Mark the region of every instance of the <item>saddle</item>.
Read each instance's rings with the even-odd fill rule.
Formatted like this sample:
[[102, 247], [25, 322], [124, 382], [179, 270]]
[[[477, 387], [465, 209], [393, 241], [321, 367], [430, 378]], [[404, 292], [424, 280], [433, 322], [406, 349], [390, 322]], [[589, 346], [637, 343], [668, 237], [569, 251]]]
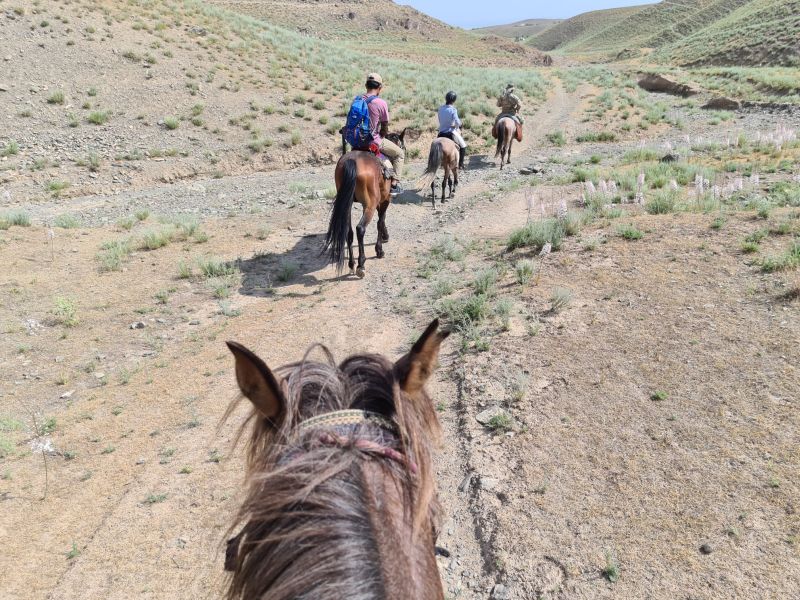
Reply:
[[371, 143], [367, 148], [353, 148], [356, 150], [373, 154], [380, 164], [382, 168], [383, 176], [385, 180], [391, 180], [394, 175], [394, 170], [390, 161], [380, 150], [377, 144]]
[[453, 132], [439, 132], [437, 136], [439, 138], [445, 138], [449, 139], [454, 142], [456, 142], [452, 133]]

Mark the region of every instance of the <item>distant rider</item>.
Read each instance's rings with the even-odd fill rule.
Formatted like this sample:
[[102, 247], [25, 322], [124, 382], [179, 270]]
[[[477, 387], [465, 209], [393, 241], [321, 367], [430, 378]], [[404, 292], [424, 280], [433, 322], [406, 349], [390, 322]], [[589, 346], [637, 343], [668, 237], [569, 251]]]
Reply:
[[389, 122], [389, 112], [387, 103], [380, 97], [383, 87], [382, 77], [376, 73], [372, 73], [367, 76], [365, 100], [369, 100], [370, 97], [375, 97], [368, 105], [370, 120], [370, 127], [374, 142], [382, 153], [389, 159], [393, 167], [391, 193], [392, 197], [404, 192], [400, 184], [400, 177], [402, 173], [405, 156], [404, 150], [391, 141], [387, 139]]
[[521, 103], [520, 99], [514, 92], [514, 84], [510, 83], [506, 86], [505, 91], [501, 93], [497, 100], [497, 106], [501, 108], [501, 112], [496, 119], [492, 131], [493, 137], [497, 137], [496, 129], [498, 121], [505, 117], [511, 117], [517, 124], [517, 137], [521, 138], [521, 127], [524, 121], [519, 112], [521, 108]]
[[467, 145], [460, 133], [462, 123], [458, 116], [458, 112], [454, 105], [457, 99], [457, 95], [453, 90], [446, 93], [445, 104], [438, 109], [439, 133], [438, 137], [445, 137], [450, 139], [456, 143], [459, 147], [459, 169], [464, 169], [464, 162]]

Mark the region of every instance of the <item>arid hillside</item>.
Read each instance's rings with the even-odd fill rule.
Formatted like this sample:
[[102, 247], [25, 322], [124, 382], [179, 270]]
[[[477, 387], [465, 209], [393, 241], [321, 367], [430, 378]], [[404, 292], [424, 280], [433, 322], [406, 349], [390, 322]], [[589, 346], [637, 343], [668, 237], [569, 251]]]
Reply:
[[506, 25], [502, 25], [478, 28], [473, 31], [477, 32], [488, 33], [523, 41], [530, 37], [541, 33], [563, 22], [563, 19], [537, 19], [533, 18], [520, 21]]
[[585, 56], [595, 60], [642, 57], [655, 50], [653, 57], [657, 61], [687, 65], [764, 66], [797, 66], [800, 62], [800, 49], [796, 41], [800, 36], [800, 3], [795, 0], [671, 0], [644, 6], [593, 12], [579, 15], [529, 40], [530, 44], [545, 51], [560, 50], [574, 56]]
[[644, 9], [649, 5], [593, 11], [577, 15], [560, 23], [529, 39], [527, 43], [544, 51], [561, 50], [569, 47], [583, 39], [588, 38], [600, 32], [613, 27], [630, 16]]
[[[482, 147], [491, 139], [485, 123], [495, 115], [494, 98], [508, 80], [515, 80], [531, 104], [542, 99], [547, 85], [538, 72], [508, 67], [499, 61], [494, 69], [464, 66], [462, 60], [432, 69], [420, 64], [356, 52], [342, 42], [319, 39], [195, 0], [166, 2], [91, 0], [83, 3], [49, 0], [30, 5], [10, 0], [0, 0], [0, 33], [8, 42], [0, 74], [0, 110], [6, 120], [0, 135], [0, 178], [11, 194], [37, 198], [111, 192], [154, 182], [168, 183], [200, 176], [220, 177], [306, 163], [330, 164], [341, 147], [338, 133], [353, 95], [362, 90], [366, 73], [379, 70], [388, 84], [385, 96], [392, 107], [392, 128], [412, 127], [423, 135], [408, 145], [411, 156], [421, 153], [435, 126], [435, 111], [448, 88], [458, 89], [468, 140]], [[455, 34], [472, 41], [473, 35], [453, 30]]]
[[428, 63], [494, 66], [500, 65], [526, 67], [544, 64], [545, 55], [530, 47], [516, 43], [487, 31], [468, 32], [441, 22], [409, 6], [399, 5], [391, 0], [211, 0], [212, 4], [255, 17], [315, 38], [337, 41], [356, 53], [410, 59], [416, 62]]

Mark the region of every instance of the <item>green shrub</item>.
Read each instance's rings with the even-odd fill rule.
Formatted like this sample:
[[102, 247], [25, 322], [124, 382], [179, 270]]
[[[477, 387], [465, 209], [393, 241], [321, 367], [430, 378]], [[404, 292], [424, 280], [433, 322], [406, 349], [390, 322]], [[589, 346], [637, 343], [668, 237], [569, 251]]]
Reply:
[[143, 250], [153, 250], [161, 248], [167, 245], [172, 241], [176, 231], [171, 227], [166, 227], [156, 230], [148, 231], [144, 233], [138, 245], [138, 249]]
[[28, 213], [21, 211], [13, 211], [0, 215], [0, 222], [7, 224], [7, 227], [3, 227], [6, 229], [11, 226], [15, 225], [18, 226], [27, 227], [31, 225], [30, 215]]
[[51, 94], [47, 99], [47, 104], [57, 104], [61, 105], [64, 104], [65, 98], [64, 93], [60, 91], [56, 91]]
[[132, 252], [132, 247], [129, 239], [125, 239], [104, 243], [101, 247], [101, 252], [96, 256], [100, 264], [99, 268], [101, 272], [112, 271], [119, 271], [122, 267], [122, 261]]
[[650, 214], [666, 214], [674, 212], [676, 201], [676, 193], [670, 190], [662, 190], [650, 197], [645, 204], [645, 210]]
[[232, 265], [221, 260], [211, 257], [198, 259], [198, 266], [202, 274], [205, 278], [218, 277], [222, 277], [232, 275], [236, 273], [236, 268]]
[[535, 265], [533, 261], [529, 260], [520, 260], [515, 265], [515, 273], [517, 282], [521, 285], [527, 285], [532, 278], [535, 271]]
[[499, 275], [497, 269], [493, 268], [487, 268], [477, 274], [472, 284], [472, 286], [476, 294], [490, 296], [494, 294], [494, 289]]
[[633, 225], [631, 224], [627, 224], [620, 226], [617, 230], [617, 234], [621, 237], [627, 240], [637, 240], [642, 238], [644, 234]]
[[628, 164], [642, 162], [654, 161], [660, 158], [658, 153], [650, 149], [637, 149], [626, 152], [622, 157], [620, 161], [624, 164]]
[[19, 144], [15, 140], [11, 139], [5, 145], [0, 153], [0, 156], [6, 157], [18, 154], [19, 150]]
[[54, 313], [57, 319], [66, 327], [74, 327], [79, 324], [79, 318], [77, 315], [77, 303], [72, 299], [64, 297], [57, 297], [55, 300], [55, 304]]
[[552, 144], [560, 147], [566, 145], [566, 139], [563, 132], [561, 130], [549, 133], [546, 136], [547, 140]]
[[58, 216], [54, 219], [53, 224], [56, 227], [67, 229], [76, 228], [80, 227], [80, 223], [77, 218], [72, 215], [67, 214], [63, 214]]
[[610, 132], [604, 132], [594, 133], [588, 133], [580, 135], [576, 137], [576, 141], [580, 143], [589, 142], [612, 142], [616, 141], [616, 135]]
[[45, 189], [53, 194], [53, 196], [59, 196], [62, 191], [69, 187], [70, 184], [67, 182], [56, 180], [49, 180], [45, 186]]
[[785, 253], [781, 255], [765, 258], [762, 263], [762, 271], [768, 273], [779, 271], [796, 269], [800, 264], [800, 241], [795, 241]]
[[778, 206], [785, 206], [800, 207], [800, 183], [782, 181], [774, 184], [769, 191], [770, 200]]
[[89, 123], [97, 125], [105, 124], [109, 120], [110, 114], [106, 111], [92, 111], [87, 118]]
[[487, 425], [491, 430], [496, 431], [508, 431], [512, 429], [513, 423], [512, 419], [508, 414], [504, 413], [499, 414], [495, 415], [488, 421]]
[[479, 323], [485, 319], [488, 313], [489, 307], [487, 299], [485, 295], [472, 295], [465, 298], [447, 298], [440, 300], [435, 309], [438, 315], [459, 330], [465, 330], [471, 326]]
[[555, 287], [551, 295], [551, 310], [554, 314], [560, 312], [569, 306], [572, 300], [572, 292], [565, 288]]
[[534, 251], [539, 251], [547, 243], [551, 243], [551, 249], [555, 251], [560, 249], [565, 233], [563, 225], [558, 220], [550, 218], [538, 221], [533, 221], [527, 224], [523, 227], [514, 231], [508, 238], [506, 246], [509, 251], [519, 248], [530, 248]]

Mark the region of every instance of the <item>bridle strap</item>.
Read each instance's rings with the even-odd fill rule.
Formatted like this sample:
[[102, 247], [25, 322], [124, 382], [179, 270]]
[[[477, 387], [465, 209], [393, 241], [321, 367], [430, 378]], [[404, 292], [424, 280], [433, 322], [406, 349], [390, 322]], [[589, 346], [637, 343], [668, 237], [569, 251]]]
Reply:
[[380, 414], [369, 411], [353, 409], [332, 412], [310, 418], [304, 421], [299, 425], [298, 430], [300, 432], [316, 428], [352, 425], [358, 425], [364, 423], [371, 423], [379, 427], [392, 433], [397, 433], [397, 425], [391, 420]]

